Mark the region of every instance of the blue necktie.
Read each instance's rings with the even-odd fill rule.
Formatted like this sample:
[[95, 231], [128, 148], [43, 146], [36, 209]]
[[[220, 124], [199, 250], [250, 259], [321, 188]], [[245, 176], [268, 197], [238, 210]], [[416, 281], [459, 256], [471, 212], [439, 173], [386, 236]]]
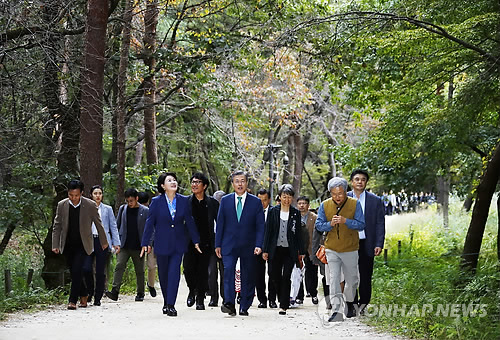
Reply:
[[237, 197], [238, 201], [236, 210], [237, 212], [237, 217], [239, 223], [240, 219], [242, 212], [242, 197]]

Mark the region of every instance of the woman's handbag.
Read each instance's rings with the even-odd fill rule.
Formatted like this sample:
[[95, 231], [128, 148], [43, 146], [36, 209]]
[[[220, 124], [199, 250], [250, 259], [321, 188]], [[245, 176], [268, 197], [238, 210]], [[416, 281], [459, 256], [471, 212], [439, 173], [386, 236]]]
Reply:
[[320, 245], [316, 253], [316, 256], [322, 263], [327, 264], [327, 259], [324, 245]]

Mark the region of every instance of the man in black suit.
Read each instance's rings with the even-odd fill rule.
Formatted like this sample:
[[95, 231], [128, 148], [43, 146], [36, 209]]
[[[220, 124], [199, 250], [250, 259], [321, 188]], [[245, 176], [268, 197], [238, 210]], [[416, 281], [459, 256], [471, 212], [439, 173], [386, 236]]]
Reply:
[[200, 238], [199, 246], [202, 252], [195, 249], [194, 244], [190, 241], [187, 252], [184, 256], [183, 264], [185, 277], [189, 290], [187, 301], [187, 306], [192, 307], [196, 301], [196, 310], [205, 310], [204, 301], [205, 295], [208, 290], [208, 277], [210, 257], [214, 252], [215, 237], [214, 228], [214, 223], [217, 217], [219, 205], [218, 201], [205, 193], [209, 183], [208, 178], [202, 173], [197, 172], [191, 176], [191, 185], [192, 195], [189, 196], [189, 201], [191, 205], [192, 213]]
[[359, 232], [359, 246], [358, 255], [359, 253], [358, 263], [360, 278], [358, 291], [354, 302], [358, 304], [361, 314], [370, 302], [372, 287], [372, 278], [374, 262], [374, 256], [380, 255], [384, 246], [385, 232], [385, 212], [384, 205], [381, 199], [375, 195], [365, 190], [369, 177], [368, 172], [358, 169], [353, 171], [350, 177], [351, 183], [353, 190], [348, 193], [348, 196], [357, 198], [361, 205], [365, 218], [365, 229]]
[[[269, 308], [277, 308], [276, 299], [276, 292], [272, 280], [268, 279], [268, 295], [266, 298], [266, 281], [265, 283], [266, 261], [268, 264], [268, 277], [271, 272], [271, 270], [268, 262], [263, 259], [261, 255], [256, 255], [255, 275], [256, 277], [256, 291], [259, 302], [258, 308], [267, 308], [267, 302], [269, 299]], [[270, 204], [270, 193], [265, 189], [260, 189], [257, 193], [258, 198], [261, 200], [262, 204], [264, 210], [265, 220], [267, 220], [268, 211], [273, 207]]]

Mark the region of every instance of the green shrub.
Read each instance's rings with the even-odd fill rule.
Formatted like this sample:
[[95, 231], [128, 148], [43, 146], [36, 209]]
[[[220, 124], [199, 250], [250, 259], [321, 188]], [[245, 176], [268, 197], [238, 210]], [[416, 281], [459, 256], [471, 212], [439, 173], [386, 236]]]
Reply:
[[[383, 257], [377, 257], [374, 270], [372, 306], [368, 309], [368, 323], [404, 336], [415, 338], [438, 339], [500, 339], [499, 307], [500, 295], [499, 291], [500, 275], [496, 252], [497, 222], [497, 212], [492, 208], [484, 236], [477, 273], [472, 277], [460, 272], [460, 257], [471, 216], [460, 211], [456, 202], [452, 207], [449, 229], [444, 230], [441, 224], [440, 216], [436, 214], [430, 215], [427, 221], [408, 226], [403, 232], [387, 235], [385, 246], [388, 250], [388, 264], [384, 265]], [[386, 312], [388, 307], [398, 304], [397, 313], [392, 309], [391, 313]], [[454, 305], [458, 305], [457, 313], [450, 315]], [[398, 241], [401, 241], [401, 254], [398, 254]], [[443, 308], [446, 313], [436, 312], [437, 308]], [[476, 307], [477, 313], [468, 313]]]

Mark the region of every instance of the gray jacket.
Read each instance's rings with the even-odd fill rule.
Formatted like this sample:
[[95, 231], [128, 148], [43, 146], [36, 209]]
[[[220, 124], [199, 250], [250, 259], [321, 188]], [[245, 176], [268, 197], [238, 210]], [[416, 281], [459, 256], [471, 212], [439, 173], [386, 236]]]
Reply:
[[[117, 225], [119, 232], [120, 238], [120, 242], [123, 248], [125, 244], [127, 236], [127, 211], [128, 205], [124, 203], [119, 209], [117, 216]], [[149, 210], [146, 206], [139, 204], [138, 221], [137, 221], [139, 237], [139, 242], [141, 242]]]

